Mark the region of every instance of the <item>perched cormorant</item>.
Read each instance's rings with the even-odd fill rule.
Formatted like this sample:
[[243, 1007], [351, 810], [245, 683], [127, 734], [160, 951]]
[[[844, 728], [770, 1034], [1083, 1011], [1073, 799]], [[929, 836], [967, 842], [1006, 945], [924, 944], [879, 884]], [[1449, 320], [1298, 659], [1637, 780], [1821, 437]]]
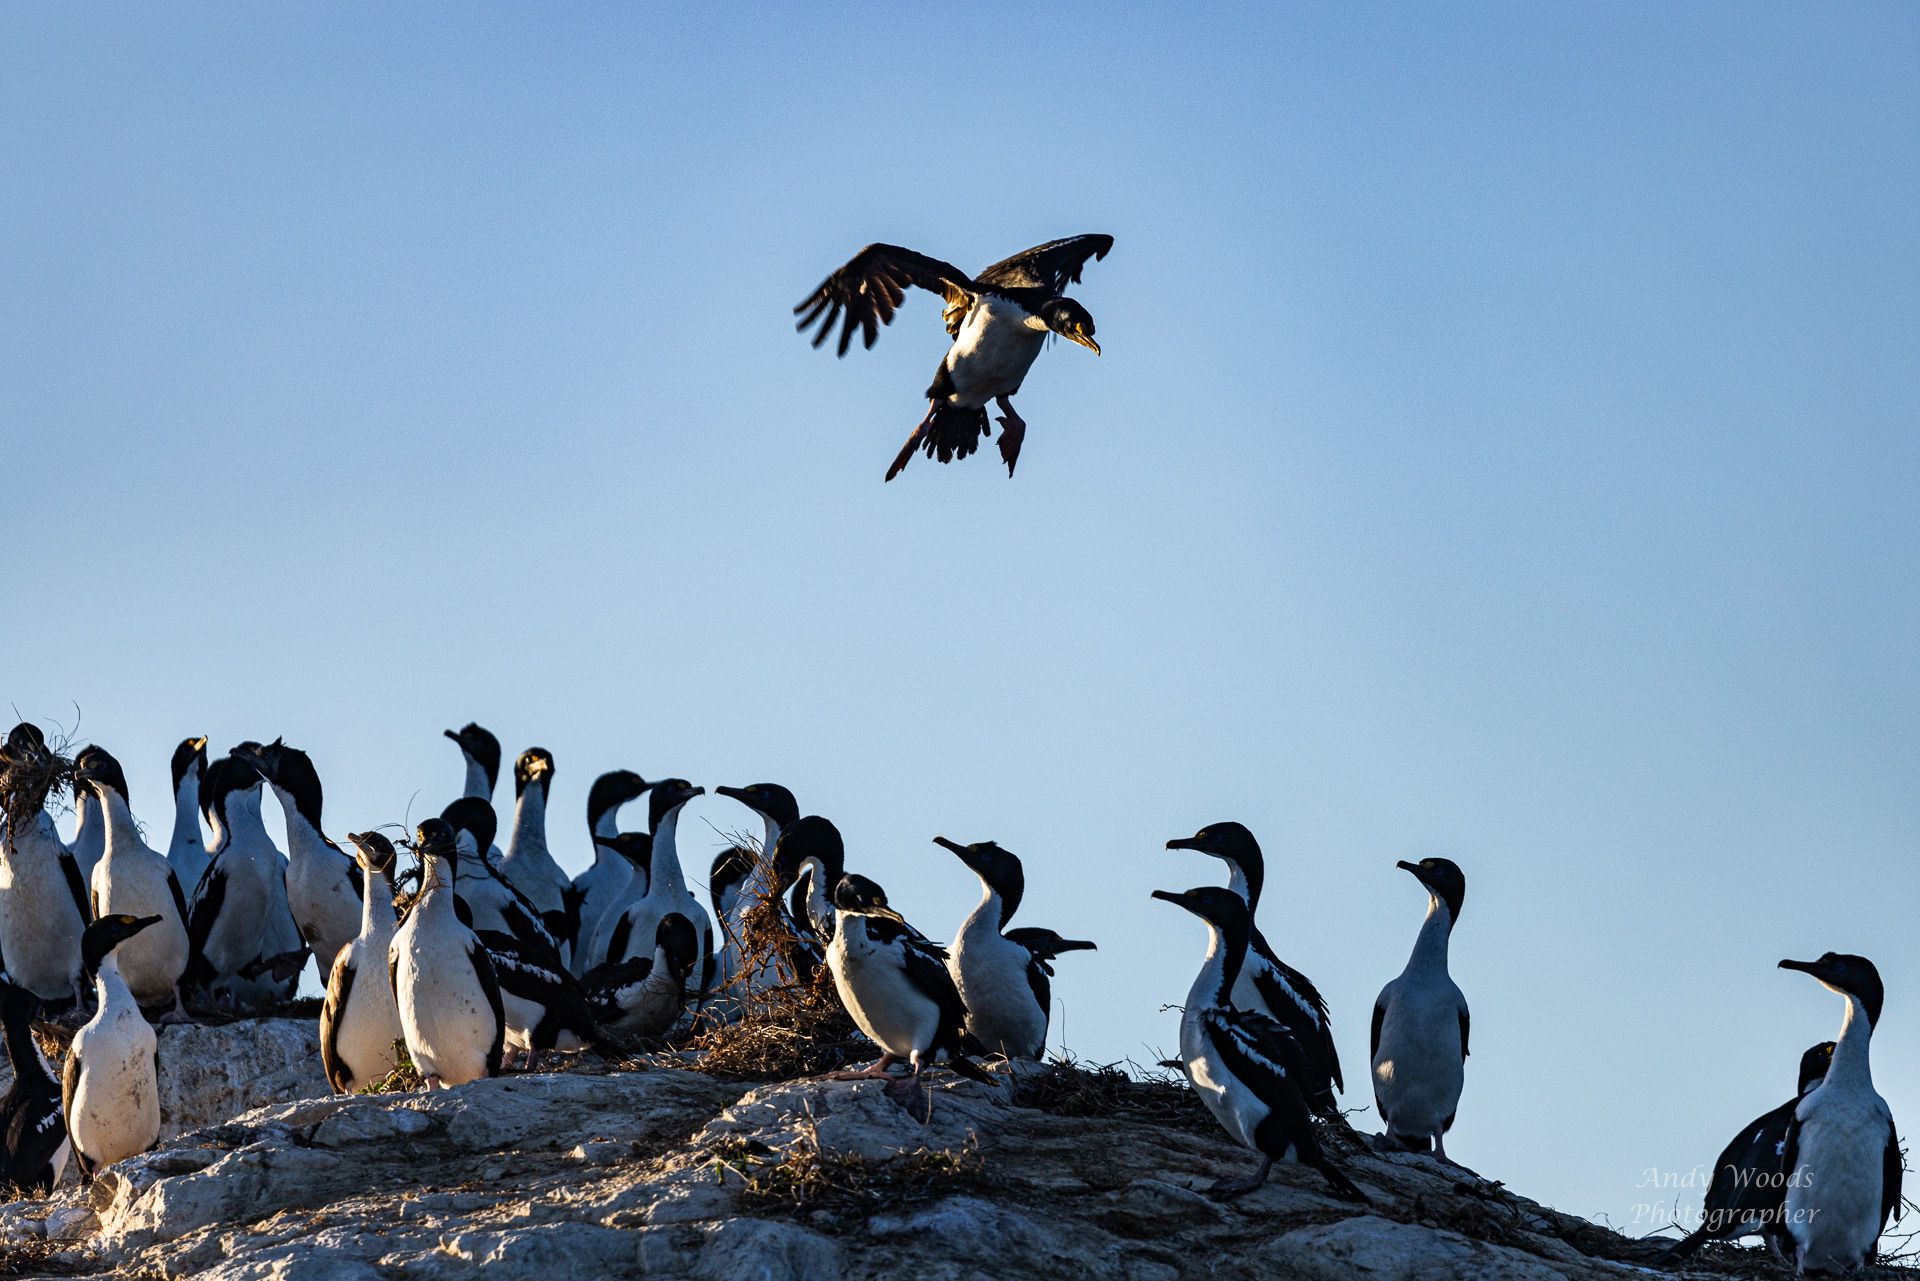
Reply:
[[1747, 1124], [1724, 1149], [1715, 1164], [1711, 1181], [1703, 1202], [1701, 1226], [1652, 1262], [1660, 1267], [1690, 1256], [1707, 1240], [1733, 1240], [1758, 1233], [1777, 1245], [1783, 1257], [1791, 1252], [1779, 1212], [1786, 1196], [1782, 1164], [1788, 1131], [1800, 1099], [1825, 1079], [1836, 1044], [1827, 1040], [1808, 1049], [1801, 1059], [1798, 1088], [1794, 1098]]
[[83, 1174], [90, 1178], [102, 1167], [151, 1149], [158, 1141], [161, 1123], [157, 1081], [157, 1037], [120, 976], [113, 950], [162, 918], [109, 914], [87, 927], [82, 944], [85, 963], [96, 979], [98, 1009], [93, 1018], [76, 1032], [63, 1067], [62, 1108], [75, 1157]]
[[[863, 1070], [832, 1074], [838, 1080], [886, 1079], [886, 1094], [919, 1119], [926, 1120], [929, 1103], [917, 1080], [924, 1069], [938, 1061], [972, 1079], [992, 1083], [992, 1077], [966, 1057], [980, 1048], [966, 1033], [967, 1010], [947, 969], [945, 950], [925, 941], [888, 905], [884, 890], [865, 877], [850, 873], [842, 878], [833, 894], [838, 923], [826, 955], [842, 1004], [863, 1032], [883, 1050], [880, 1058]], [[887, 1069], [903, 1058], [911, 1065], [906, 1077], [892, 1078]]]
[[1781, 960], [1779, 967], [1811, 974], [1828, 989], [1847, 998], [1842, 1026], [1824, 1081], [1799, 1100], [1786, 1133], [1781, 1168], [1789, 1173], [1781, 1217], [1792, 1243], [1788, 1254], [1800, 1272], [1842, 1273], [1860, 1268], [1869, 1258], [1887, 1222], [1900, 1211], [1903, 1168], [1898, 1136], [1889, 1108], [1873, 1086], [1869, 1043], [1881, 1013], [1884, 991], [1876, 966], [1865, 957], [1829, 952], [1814, 961]]
[[967, 1009], [967, 1031], [990, 1051], [1008, 1057], [1042, 1058], [1050, 1020], [1050, 968], [1046, 962], [1063, 950], [1093, 949], [1093, 943], [1067, 941], [1047, 930], [1054, 948], [1045, 959], [1005, 930], [1024, 896], [1024, 869], [1019, 857], [990, 841], [964, 845], [936, 836], [934, 842], [958, 857], [982, 881], [983, 897], [961, 926], [950, 950], [948, 967]]
[[994, 401], [1002, 412], [999, 450], [1012, 475], [1027, 426], [1010, 403], [1049, 333], [1063, 336], [1099, 354], [1093, 318], [1079, 302], [1061, 295], [1067, 284], [1078, 283], [1087, 259], [1102, 260], [1113, 246], [1111, 235], [1085, 234], [1045, 243], [1001, 261], [972, 277], [951, 264], [895, 245], [875, 244], [865, 247], [795, 308], [800, 332], [819, 325], [814, 347], [827, 343], [837, 322], [842, 323], [837, 354], [845, 356], [857, 328], [870, 349], [881, 324], [890, 324], [910, 285], [943, 296], [945, 325], [953, 342], [926, 393], [930, 406], [885, 475], [890, 482], [920, 449], [944, 463], [971, 454], [991, 430], [985, 405]]
[[0, 975], [0, 1020], [14, 1077], [0, 1108], [0, 1187], [47, 1193], [58, 1183], [71, 1151], [63, 1117], [62, 1090], [32, 1035], [29, 1023], [42, 1003], [35, 994]]
[[1386, 1127], [1379, 1144], [1387, 1150], [1432, 1151], [1439, 1160], [1453, 1164], [1444, 1152], [1443, 1134], [1452, 1127], [1464, 1081], [1464, 1058], [1468, 1055], [1469, 1017], [1467, 1002], [1448, 974], [1448, 943], [1464, 897], [1464, 876], [1458, 865], [1444, 858], [1426, 858], [1417, 863], [1399, 861], [1397, 866], [1413, 874], [1430, 892], [1430, 906], [1405, 970], [1381, 990], [1373, 1010], [1370, 1059], [1377, 1107]]
[[1232, 995], [1234, 1007], [1267, 1015], [1285, 1025], [1308, 1056], [1309, 1072], [1299, 1083], [1313, 1109], [1332, 1116], [1337, 1110], [1335, 1090], [1345, 1090], [1326, 1002], [1308, 978], [1279, 959], [1259, 929], [1256, 917], [1264, 886], [1264, 858], [1258, 842], [1244, 825], [1231, 821], [1208, 824], [1192, 837], [1167, 841], [1166, 849], [1190, 850], [1219, 858], [1229, 866], [1229, 887], [1247, 903], [1251, 931], [1248, 954]]
[[457, 852], [454, 830], [443, 819], [427, 819], [416, 827], [416, 847], [422, 863], [422, 890], [406, 920], [393, 937], [388, 954], [388, 971], [409, 1055], [428, 1090], [459, 1085], [478, 1078], [497, 1076], [501, 1069], [506, 1023], [496, 975], [488, 952], [472, 929], [462, 922], [453, 908]]
[[397, 925], [389, 876], [397, 853], [389, 840], [378, 832], [348, 833], [364, 876], [362, 927], [357, 937], [338, 953], [331, 968], [320, 1020], [321, 1055], [327, 1079], [337, 1094], [352, 1094], [391, 1072], [397, 1063], [393, 1045], [404, 1037], [393, 987], [380, 979]]
[[1304, 1050], [1284, 1026], [1265, 1015], [1236, 1008], [1230, 998], [1250, 941], [1251, 919], [1243, 899], [1231, 888], [1207, 886], [1180, 893], [1154, 890], [1152, 897], [1175, 904], [1205, 921], [1209, 929], [1209, 949], [1187, 997], [1181, 1020], [1182, 1065], [1198, 1095], [1231, 1137], [1263, 1158], [1253, 1177], [1217, 1181], [1209, 1191], [1218, 1195], [1247, 1192], [1264, 1183], [1275, 1160], [1305, 1164], [1320, 1170], [1338, 1198], [1363, 1202], [1369, 1199], [1320, 1149], [1307, 1101], [1299, 1083], [1310, 1071]]

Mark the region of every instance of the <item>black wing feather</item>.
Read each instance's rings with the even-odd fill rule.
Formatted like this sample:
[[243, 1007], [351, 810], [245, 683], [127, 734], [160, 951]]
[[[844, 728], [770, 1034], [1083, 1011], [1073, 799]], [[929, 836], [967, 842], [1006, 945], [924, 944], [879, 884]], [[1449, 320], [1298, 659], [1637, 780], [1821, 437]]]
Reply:
[[504, 1010], [496, 975], [488, 953], [476, 938], [469, 950], [469, 958], [495, 1020], [495, 1031], [487, 1056], [487, 1075], [492, 1078], [501, 1074], [506, 1029]]
[[341, 951], [333, 966], [320, 1017], [320, 1045], [324, 1071], [335, 1094], [346, 1094], [353, 1074], [351, 1066], [344, 1063], [339, 1054], [337, 1044], [340, 1023], [356, 977], [355, 971], [350, 962], [351, 950], [347, 948]]
[[[62, 1071], [62, 1116], [70, 1140], [72, 1136], [71, 1123], [73, 1100], [77, 1090], [81, 1068], [77, 1053], [70, 1046]], [[95, 1171], [76, 1139], [72, 1145], [74, 1159], [83, 1173], [90, 1177]]]
[[1376, 1004], [1373, 1011], [1370, 1039], [1370, 1062], [1377, 1057], [1385, 1012], [1384, 1006]]
[[842, 324], [837, 355], [846, 355], [857, 327], [863, 332], [863, 346], [872, 347], [880, 324], [890, 324], [910, 285], [941, 295], [950, 305], [969, 298], [977, 289], [969, 276], [953, 265], [898, 246], [872, 243], [825, 280], [809, 297], [794, 308], [798, 330], [803, 333], [818, 323], [819, 331], [812, 343], [816, 348], [827, 343], [837, 322]]
[[1883, 1160], [1883, 1206], [1881, 1223], [1883, 1231], [1889, 1220], [1897, 1221], [1900, 1217], [1903, 1174], [1904, 1165], [1896, 1127], [1889, 1121], [1888, 1141]]
[[[1277, 959], [1258, 938], [1255, 943], [1259, 958], [1267, 964], [1251, 968], [1249, 976], [1275, 1018], [1285, 1026], [1318, 1065], [1313, 1078], [1302, 1083], [1320, 1098], [1319, 1107], [1334, 1108], [1333, 1088], [1345, 1090], [1336, 1048], [1330, 1029], [1330, 1017], [1326, 1001], [1306, 977]], [[1326, 1089], [1317, 1088], [1322, 1081], [1329, 1083]]]
[[210, 865], [199, 884], [187, 923], [189, 939], [189, 964], [182, 981], [185, 986], [206, 986], [216, 977], [212, 965], [205, 956], [205, 948], [223, 905], [228, 878], [216, 855], [216, 861]]
[[1254, 1132], [1262, 1154], [1279, 1161], [1291, 1146], [1297, 1161], [1320, 1170], [1338, 1197], [1364, 1202], [1368, 1199], [1341, 1170], [1330, 1162], [1318, 1144], [1307, 1101], [1299, 1085], [1313, 1071], [1308, 1055], [1282, 1023], [1256, 1012], [1214, 1008], [1202, 1013], [1203, 1028], [1227, 1069], [1269, 1107], [1269, 1113]]
[[[991, 1083], [992, 1078], [965, 1059], [971, 1041], [966, 1032], [966, 1007], [944, 962], [946, 953], [941, 949], [920, 944], [909, 938], [902, 941], [903, 966], [910, 981], [939, 1007], [939, 1028], [933, 1044], [934, 1049], [947, 1051], [947, 1066], [962, 1074]], [[867, 919], [869, 930], [878, 918]]]
[[981, 272], [977, 278], [978, 284], [1006, 288], [1042, 288], [1055, 295], [1060, 294], [1069, 283], [1080, 283], [1082, 270], [1088, 259], [1102, 260], [1113, 246], [1113, 237], [1105, 234], [1085, 234], [1048, 242], [1007, 258]]
[[173, 870], [169, 867], [168, 878], [168, 884], [181, 923], [184, 928], [188, 920], [188, 909], [184, 894]]
[[92, 923], [95, 918], [90, 905], [91, 895], [78, 869], [77, 862], [70, 853], [61, 853], [60, 860], [63, 874], [83, 921], [83, 925]]

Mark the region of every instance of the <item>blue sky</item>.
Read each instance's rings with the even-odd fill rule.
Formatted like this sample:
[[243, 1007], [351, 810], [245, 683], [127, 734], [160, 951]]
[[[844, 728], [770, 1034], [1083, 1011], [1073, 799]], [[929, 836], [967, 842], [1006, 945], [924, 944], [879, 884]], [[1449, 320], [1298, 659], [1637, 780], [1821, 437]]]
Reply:
[[[717, 17], [630, 6], [10, 6], [0, 17], [0, 503], [14, 535], [1, 695], [118, 753], [158, 839], [174, 742], [283, 736], [315, 756], [334, 833], [438, 810], [462, 779], [442, 729], [472, 719], [557, 755], [555, 850], [583, 867], [586, 785], [615, 766], [713, 784], [779, 780], [846, 833], [850, 859], [930, 934], [951, 934], [976, 898], [972, 878], [929, 838], [996, 839], [1027, 860], [1026, 922], [1101, 943], [1061, 962], [1055, 1037], [1091, 1059], [1160, 1058], [1203, 947], [1199, 924], [1146, 895], [1213, 879], [1214, 864], [1160, 846], [1217, 818], [1247, 822], [1269, 853], [1264, 932], [1329, 995], [1354, 1106], [1364, 1105], [1370, 1000], [1403, 964], [1425, 903], [1395, 859], [1447, 854], [1470, 880], [1453, 959], [1476, 1026], [1453, 1155], [1532, 1196], [1632, 1227], [1645, 1173], [1707, 1164], [1739, 1124], [1788, 1095], [1800, 1051], [1838, 1029], [1839, 1001], [1774, 962], [1842, 949], [1878, 960], [1889, 990], [1875, 1079], [1906, 1127], [1919, 1124], [1915, 847], [1920, 844], [1919, 360], [1920, 17], [1909, 5], [1152, 8], [1000, 6], [826, 15], [741, 6]], [[1074, 293], [1096, 315], [1104, 356], [1055, 344], [1017, 401], [1031, 428], [1015, 481], [987, 455], [880, 483], [944, 347], [935, 299], [916, 295], [874, 349], [837, 361], [793, 335], [789, 307], [865, 242], [900, 242], [975, 269], [1037, 241], [1088, 230], [1117, 237]], [[694, 876], [745, 811], [710, 796], [681, 827]]]

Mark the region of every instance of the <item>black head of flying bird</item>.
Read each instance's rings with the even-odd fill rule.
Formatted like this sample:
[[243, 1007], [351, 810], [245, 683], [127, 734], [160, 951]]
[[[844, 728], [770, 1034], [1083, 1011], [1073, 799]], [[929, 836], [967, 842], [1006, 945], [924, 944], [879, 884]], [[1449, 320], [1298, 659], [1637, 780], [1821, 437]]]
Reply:
[[971, 454], [990, 431], [986, 406], [995, 402], [1002, 413], [1000, 452], [1012, 476], [1027, 426], [1010, 403], [1050, 332], [1099, 353], [1093, 319], [1085, 307], [1062, 293], [1069, 283], [1078, 283], [1086, 261], [1103, 259], [1114, 243], [1111, 235], [1085, 234], [1040, 245], [997, 263], [973, 277], [950, 264], [895, 245], [869, 244], [794, 309], [802, 332], [819, 325], [814, 346], [824, 345], [840, 323], [838, 355], [845, 356], [857, 328], [870, 348], [881, 324], [890, 324], [910, 285], [943, 296], [945, 326], [953, 341], [926, 393], [930, 406], [885, 475], [890, 482], [920, 449], [944, 463]]

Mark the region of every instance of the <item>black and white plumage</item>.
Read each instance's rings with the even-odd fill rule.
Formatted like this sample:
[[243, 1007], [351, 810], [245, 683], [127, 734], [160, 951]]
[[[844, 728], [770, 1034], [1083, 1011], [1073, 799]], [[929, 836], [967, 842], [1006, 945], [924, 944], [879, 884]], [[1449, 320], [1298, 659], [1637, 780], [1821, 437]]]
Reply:
[[[811, 984], [820, 966], [827, 964], [826, 952], [835, 933], [835, 908], [829, 896], [845, 874], [844, 839], [829, 819], [811, 814], [785, 826], [774, 846], [771, 858], [777, 891], [784, 893], [791, 887], [790, 900], [782, 909], [797, 950], [794, 960], [799, 980]], [[923, 941], [925, 937], [908, 925], [912, 937]]]
[[1232, 888], [1200, 887], [1181, 893], [1154, 891], [1152, 897], [1175, 904], [1201, 918], [1209, 927], [1209, 949], [1187, 997], [1181, 1021], [1182, 1064], [1196, 1092], [1231, 1137], [1263, 1158], [1251, 1178], [1219, 1180], [1210, 1190], [1217, 1194], [1239, 1193], [1261, 1186], [1276, 1160], [1313, 1166], [1322, 1173], [1337, 1198], [1365, 1202], [1369, 1199], [1321, 1150], [1301, 1079], [1314, 1071], [1305, 1052], [1284, 1025], [1264, 1015], [1235, 1007], [1230, 998], [1250, 944], [1251, 918], [1244, 900]]
[[560, 945], [534, 905], [482, 852], [491, 847], [496, 819], [492, 806], [482, 799], [466, 797], [451, 802], [439, 815], [454, 831], [459, 848], [457, 894], [468, 909], [467, 923], [477, 931], [494, 931], [508, 934], [529, 944], [558, 953]]
[[58, 1183], [71, 1152], [63, 1114], [62, 1088], [32, 1035], [29, 1023], [41, 1004], [37, 996], [0, 975], [0, 1021], [13, 1074], [12, 1082], [4, 1098], [0, 1098], [0, 1189], [11, 1188], [24, 1192], [48, 1192]]
[[113, 950], [161, 919], [110, 914], [88, 926], [83, 941], [83, 958], [95, 977], [98, 1008], [93, 1018], [77, 1031], [68, 1051], [62, 1074], [62, 1110], [73, 1153], [82, 1173], [89, 1178], [107, 1165], [151, 1149], [161, 1134], [158, 1089], [157, 1038], [120, 976]]
[[1783, 1258], [1790, 1252], [1780, 1212], [1786, 1193], [1784, 1159], [1788, 1132], [1800, 1099], [1824, 1080], [1836, 1044], [1828, 1040], [1809, 1048], [1802, 1057], [1795, 1097], [1750, 1122], [1729, 1143], [1717, 1159], [1703, 1205], [1701, 1226], [1653, 1261], [1661, 1267], [1688, 1257], [1708, 1240], [1733, 1240], [1750, 1235], [1761, 1234], [1779, 1247]]
[[89, 899], [69, 849], [61, 840], [46, 804], [56, 772], [52, 755], [39, 728], [24, 721], [9, 732], [0, 753], [7, 791], [0, 798], [0, 951], [12, 980], [48, 1003], [71, 1003], [84, 1008], [87, 986], [80, 941], [90, 917]]
[[658, 925], [654, 955], [596, 967], [580, 980], [596, 1019], [607, 1032], [624, 1037], [649, 1037], [667, 1034], [680, 1019], [687, 997], [689, 980], [703, 959], [695, 926], [683, 915], [670, 912]]
[[199, 817], [199, 793], [207, 768], [207, 736], [187, 738], [177, 745], [171, 764], [175, 810], [174, 823], [166, 856], [180, 885], [189, 889], [196, 886], [209, 861]]
[[700, 935], [703, 961], [694, 989], [702, 999], [711, 988], [717, 966], [711, 917], [687, 888], [677, 849], [677, 823], [685, 804], [705, 791], [683, 779], [671, 778], [656, 782], [650, 795], [650, 824], [652, 837], [648, 854], [648, 875], [643, 894], [618, 913], [608, 912], [601, 920], [588, 956], [593, 965], [617, 963], [639, 956], [650, 956], [660, 920], [675, 911], [687, 917]]
[[[98, 796], [89, 789], [75, 789], [73, 800], [76, 822], [75, 836], [67, 848], [78, 871], [79, 881], [83, 887], [90, 885], [93, 868], [104, 853], [106, 837], [104, 819]], [[76, 761], [85, 756], [88, 749], [84, 748], [75, 757]]]
[[264, 972], [276, 958], [298, 955], [303, 943], [287, 902], [286, 861], [265, 830], [260, 811], [264, 780], [253, 766], [230, 755], [211, 762], [201, 795], [202, 812], [214, 834], [208, 868], [189, 900], [190, 959], [184, 986], [205, 989], [210, 995], [245, 1007], [290, 999], [298, 973]]
[[[569, 939], [570, 968], [577, 975], [592, 967], [588, 954], [594, 934], [608, 911], [622, 911], [645, 892], [645, 880], [635, 881], [635, 864], [618, 849], [618, 816], [621, 808], [654, 787], [634, 771], [621, 769], [601, 774], [593, 783], [588, 796], [587, 819], [594, 852], [594, 863], [571, 882], [579, 901], [578, 918]], [[639, 834], [650, 842], [651, 832]]]
[[778, 784], [761, 783], [739, 788], [722, 786], [715, 793], [735, 800], [752, 809], [765, 825], [759, 854], [753, 857], [746, 877], [736, 887], [718, 923], [722, 941], [716, 976], [717, 986], [742, 999], [750, 999], [758, 992], [779, 982], [778, 975], [770, 960], [747, 973], [747, 915], [770, 903], [779, 910], [778, 897], [781, 890], [772, 855], [783, 829], [799, 820], [798, 804], [790, 790]]
[[[884, 889], [863, 876], [851, 874], [842, 877], [835, 890], [836, 928], [826, 956], [842, 1003], [861, 1030], [882, 1049], [882, 1057], [863, 1071], [835, 1073], [835, 1079], [884, 1079], [888, 1095], [922, 1120], [927, 1116], [927, 1099], [916, 1082], [924, 1068], [942, 1062], [963, 1076], [990, 1083], [992, 1078], [966, 1057], [979, 1049], [966, 1032], [967, 1009], [946, 967], [947, 951], [925, 940], [888, 906]], [[904, 1078], [892, 1078], [887, 1069], [904, 1058], [911, 1068]]]
[[573, 882], [562, 872], [549, 851], [546, 824], [546, 810], [556, 766], [551, 752], [537, 746], [524, 751], [516, 761], [514, 774], [516, 797], [513, 825], [506, 848], [497, 869], [532, 902], [540, 913], [564, 911], [563, 893]]
[[185, 897], [169, 860], [146, 844], [131, 814], [124, 770], [104, 748], [89, 747], [75, 763], [75, 786], [89, 788], [100, 802], [107, 836], [104, 854], [95, 865], [90, 888], [90, 908], [95, 919], [108, 915], [157, 916], [155, 924], [122, 943], [115, 953], [118, 970], [137, 1002], [149, 1007], [171, 999], [174, 1006], [163, 1022], [189, 1022], [182, 1003], [180, 987], [190, 954]]
[[1400, 860], [1397, 866], [1412, 873], [1430, 891], [1429, 909], [1405, 970], [1382, 989], [1373, 1008], [1370, 1058], [1376, 1104], [1386, 1127], [1379, 1144], [1388, 1150], [1432, 1151], [1439, 1160], [1449, 1163], [1442, 1138], [1454, 1121], [1464, 1082], [1464, 1060], [1468, 1053], [1470, 1019], [1466, 1000], [1448, 973], [1448, 946], [1464, 897], [1464, 875], [1456, 864], [1444, 858], [1427, 858], [1415, 863]]
[[334, 959], [359, 933], [362, 915], [359, 872], [354, 860], [325, 834], [323, 826], [323, 788], [309, 755], [278, 740], [266, 745], [242, 744], [230, 754], [257, 770], [273, 791], [282, 808], [287, 838], [285, 889], [288, 905], [303, 942], [312, 950], [321, 973], [330, 973]]
[[990, 430], [985, 406], [994, 401], [1003, 414], [999, 450], [1012, 476], [1027, 426], [1010, 404], [1049, 333], [1065, 337], [1099, 354], [1093, 319], [1082, 305], [1061, 293], [1069, 283], [1078, 283], [1086, 261], [1103, 259], [1112, 247], [1112, 236], [1088, 234], [1048, 242], [1001, 261], [972, 277], [950, 264], [895, 245], [875, 244], [865, 247], [795, 308], [802, 333], [818, 324], [815, 347], [827, 343], [837, 322], [842, 324], [837, 354], [844, 357], [858, 328], [871, 348], [881, 324], [890, 324], [910, 285], [943, 297], [943, 318], [952, 343], [925, 395], [931, 404], [885, 475], [890, 482], [920, 449], [944, 463], [971, 454]]
[[453, 907], [457, 849], [453, 828], [441, 819], [428, 819], [416, 827], [416, 847], [422, 863], [422, 893], [389, 945], [388, 971], [409, 1055], [428, 1090], [459, 1085], [481, 1077], [497, 1076], [501, 1070], [506, 1024], [497, 979], [489, 954], [473, 930], [461, 922]]
[[357, 937], [338, 953], [331, 968], [319, 1023], [323, 1067], [333, 1091], [339, 1094], [353, 1094], [392, 1071], [396, 1064], [394, 1043], [404, 1038], [395, 995], [383, 972], [397, 926], [390, 875], [397, 852], [389, 840], [377, 832], [348, 833], [364, 878], [362, 925]]
[[723, 922], [730, 916], [741, 887], [754, 869], [756, 856], [753, 850], [741, 845], [730, 845], [715, 856], [710, 869], [709, 882], [709, 897], [714, 909], [715, 919]]
[[[1024, 896], [1024, 870], [1020, 858], [991, 841], [963, 845], [938, 836], [934, 842], [957, 856], [982, 881], [983, 897], [963, 923], [950, 949], [948, 967], [967, 1010], [967, 1031], [990, 1052], [1009, 1057], [1043, 1058], [1050, 1017], [1050, 967], [1031, 949], [1005, 932]], [[1060, 946], [1047, 959], [1061, 951], [1094, 947], [1093, 943], [1070, 943], [1052, 934]]]
[[1848, 1002], [1825, 1079], [1798, 1100], [1786, 1132], [1781, 1168], [1790, 1174], [1780, 1217], [1791, 1245], [1788, 1256], [1802, 1274], [1847, 1272], [1859, 1268], [1871, 1257], [1884, 1226], [1899, 1213], [1904, 1166], [1891, 1110], [1873, 1087], [1869, 1043], [1882, 1009], [1884, 989], [1876, 967], [1862, 956], [1829, 952], [1814, 961], [1782, 960], [1779, 967], [1808, 973]]
[[1229, 887], [1248, 904], [1251, 932], [1248, 954], [1231, 997], [1234, 1007], [1270, 1016], [1287, 1028], [1307, 1056], [1308, 1068], [1299, 1083], [1313, 1109], [1332, 1116], [1338, 1110], [1334, 1092], [1345, 1090], [1326, 1001], [1306, 976], [1280, 960], [1259, 929], [1257, 915], [1265, 880], [1264, 857], [1258, 842], [1244, 825], [1230, 821], [1209, 824], [1191, 837], [1167, 841], [1166, 848], [1199, 852], [1221, 859], [1229, 867]]
[[502, 751], [497, 737], [476, 723], [470, 722], [459, 730], [445, 730], [443, 735], [453, 741], [462, 751], [466, 769], [462, 796], [490, 801], [496, 786], [502, 758]]
[[542, 1050], [590, 1048], [609, 1063], [627, 1063], [631, 1058], [604, 1034], [580, 980], [573, 976], [554, 949], [496, 931], [478, 930], [477, 935], [490, 956], [498, 983], [506, 1029], [504, 1045], [509, 1057], [524, 1051], [526, 1070], [534, 1070]]

